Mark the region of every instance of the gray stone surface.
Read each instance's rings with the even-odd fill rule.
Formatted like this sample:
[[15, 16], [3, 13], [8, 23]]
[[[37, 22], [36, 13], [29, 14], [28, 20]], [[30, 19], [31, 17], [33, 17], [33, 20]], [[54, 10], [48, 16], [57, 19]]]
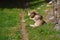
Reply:
[[55, 27], [56, 31], [60, 31], [60, 24], [56, 24]]

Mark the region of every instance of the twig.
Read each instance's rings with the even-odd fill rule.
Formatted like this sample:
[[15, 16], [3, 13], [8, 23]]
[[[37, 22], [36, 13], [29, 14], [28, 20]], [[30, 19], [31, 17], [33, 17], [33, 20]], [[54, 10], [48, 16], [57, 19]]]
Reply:
[[20, 15], [21, 19], [20, 17], [21, 21], [21, 25], [20, 28], [21, 28], [22, 40], [28, 40], [27, 33], [25, 27], [24, 16], [24, 12], [25, 11], [21, 10], [21, 17]]

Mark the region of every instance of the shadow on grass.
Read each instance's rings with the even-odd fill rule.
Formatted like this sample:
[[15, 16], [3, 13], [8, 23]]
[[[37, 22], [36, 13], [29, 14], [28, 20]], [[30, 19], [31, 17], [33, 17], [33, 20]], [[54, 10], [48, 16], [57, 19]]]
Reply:
[[38, 2], [31, 4], [27, 7], [31, 8], [35, 8], [42, 5], [43, 4], [47, 2], [43, 1], [38, 1]]
[[0, 0], [0, 8], [10, 8], [8, 9], [15, 8], [26, 8], [28, 6], [24, 4], [29, 3], [29, 0], [25, 1], [26, 0]]
[[[30, 2], [39, 1], [37, 0], [23, 0], [25, 1], [21, 0], [0, 0], [0, 8], [4, 8], [2, 9], [6, 8], [10, 8], [8, 9], [15, 8], [28, 8], [26, 7], [31, 8], [33, 8], [34, 5], [35, 7], [40, 4], [40, 6], [43, 2], [44, 4], [44, 1], [41, 1], [33, 4], [29, 4]], [[28, 4], [30, 5], [27, 5]]]

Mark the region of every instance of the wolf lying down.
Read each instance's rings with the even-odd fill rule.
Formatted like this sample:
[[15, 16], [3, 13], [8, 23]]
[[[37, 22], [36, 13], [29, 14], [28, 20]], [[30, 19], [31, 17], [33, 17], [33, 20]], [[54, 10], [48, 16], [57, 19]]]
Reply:
[[36, 23], [30, 25], [31, 27], [35, 27], [43, 25], [45, 23], [47, 23], [43, 20], [43, 16], [39, 15], [37, 11], [36, 13], [33, 9], [33, 11], [28, 12], [28, 15], [30, 18], [31, 19]]

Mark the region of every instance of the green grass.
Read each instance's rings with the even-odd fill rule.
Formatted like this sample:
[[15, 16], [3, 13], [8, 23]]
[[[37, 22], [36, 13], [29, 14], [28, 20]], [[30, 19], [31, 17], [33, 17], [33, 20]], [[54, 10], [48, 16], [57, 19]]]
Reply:
[[19, 34], [20, 36], [20, 32], [21, 31], [17, 30], [18, 29], [19, 21], [20, 21], [19, 16], [20, 10], [18, 9], [14, 8], [12, 9], [0, 9], [0, 40], [18, 40]]
[[[44, 10], [49, 8], [44, 4], [47, 4], [45, 2], [37, 3], [38, 4], [34, 3], [33, 2], [35, 2], [34, 0], [33, 0], [32, 4], [31, 2], [30, 7], [28, 7], [25, 11], [25, 16], [26, 24], [26, 28], [28, 35], [29, 40], [60, 40], [60, 35], [59, 37], [60, 33], [60, 32], [55, 31], [54, 28], [54, 24], [50, 23], [42, 25], [36, 28], [32, 28], [28, 25], [35, 23], [31, 20], [30, 20], [27, 14], [28, 10], [35, 10], [39, 12], [42, 16], [45, 16]], [[0, 8], [0, 40], [21, 40], [21, 35], [19, 27], [20, 20], [19, 16], [20, 12], [20, 9], [15, 8], [11, 9], [7, 9], [7, 8], [4, 9]], [[38, 2], [42, 1], [41, 0], [37, 0], [39, 1], [35, 0]], [[44, 5], [45, 6], [42, 6], [40, 5]], [[37, 8], [42, 8], [40, 9]]]

